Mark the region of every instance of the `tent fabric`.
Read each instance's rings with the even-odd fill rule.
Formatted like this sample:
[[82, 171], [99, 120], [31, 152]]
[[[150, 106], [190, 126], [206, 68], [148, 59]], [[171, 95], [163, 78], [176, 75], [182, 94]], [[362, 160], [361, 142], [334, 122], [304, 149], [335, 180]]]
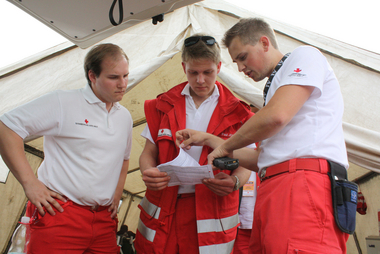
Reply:
[[[195, 4], [178, 9], [165, 15], [164, 21], [153, 26], [150, 20], [138, 24], [111, 36], [101, 42], [111, 42], [119, 45], [125, 50], [130, 60], [130, 75], [128, 92], [137, 87], [144, 80], [180, 52], [184, 40], [187, 36], [200, 32], [213, 35], [220, 42], [226, 30], [238, 21], [238, 17], [258, 17], [266, 19], [275, 29], [281, 51], [286, 54], [301, 45], [307, 44], [317, 47], [324, 53], [335, 72], [340, 84], [345, 103], [344, 122], [344, 130], [348, 153], [349, 161], [363, 167], [380, 173], [380, 116], [379, 112], [380, 104], [378, 97], [380, 93], [380, 55], [306, 30], [263, 17], [220, 0], [206, 0]], [[0, 114], [26, 102], [57, 89], [75, 89], [87, 85], [82, 67], [84, 57], [89, 49], [84, 50], [67, 43], [42, 53], [16, 65], [0, 71]], [[255, 82], [238, 72], [236, 65], [232, 62], [226, 49], [222, 47], [222, 67], [219, 77], [227, 86], [243, 99], [259, 108], [263, 104], [262, 91], [265, 81]], [[62, 55], [57, 53], [68, 48]], [[38, 60], [37, 64], [32, 62]]]

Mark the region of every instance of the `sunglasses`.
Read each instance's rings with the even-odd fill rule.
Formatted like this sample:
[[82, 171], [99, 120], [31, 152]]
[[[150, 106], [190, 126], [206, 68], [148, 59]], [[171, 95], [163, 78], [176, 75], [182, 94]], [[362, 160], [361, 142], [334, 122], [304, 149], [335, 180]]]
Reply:
[[185, 47], [188, 47], [194, 45], [200, 41], [198, 40], [202, 40], [206, 45], [211, 46], [215, 44], [216, 42], [215, 38], [210, 36], [192, 36], [194, 37], [190, 37], [186, 39], [185, 39], [184, 43]]

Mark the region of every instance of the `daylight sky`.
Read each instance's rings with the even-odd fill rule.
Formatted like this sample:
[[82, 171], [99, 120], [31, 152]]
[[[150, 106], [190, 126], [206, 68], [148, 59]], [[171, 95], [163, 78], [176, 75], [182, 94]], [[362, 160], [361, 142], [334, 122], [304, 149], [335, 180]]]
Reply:
[[[380, 53], [380, 34], [377, 27], [380, 23], [380, 15], [377, 13], [380, 6], [380, 0], [363, 0], [359, 1], [347, 0], [321, 0], [315, 1], [305, 0], [301, 1], [297, 0], [270, 0], [266, 1], [250, 0], [226, 0], [226, 1], [266, 17], [306, 29], [377, 53]], [[0, 29], [1, 33], [0, 48], [0, 68], [10, 65], [32, 55], [66, 41], [67, 40], [54, 31], [10, 3], [5, 0], [0, 0]]]

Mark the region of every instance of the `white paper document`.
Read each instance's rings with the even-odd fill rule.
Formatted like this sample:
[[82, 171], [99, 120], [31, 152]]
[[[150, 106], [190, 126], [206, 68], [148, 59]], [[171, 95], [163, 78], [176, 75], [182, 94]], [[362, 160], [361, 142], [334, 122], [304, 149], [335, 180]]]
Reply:
[[158, 165], [157, 168], [162, 172], [167, 172], [171, 179], [170, 180], [168, 186], [183, 185], [193, 185], [202, 183], [202, 179], [209, 178], [214, 178], [213, 170], [211, 165], [200, 166], [198, 162], [196, 161], [188, 154], [181, 148], [178, 156], [174, 160]]

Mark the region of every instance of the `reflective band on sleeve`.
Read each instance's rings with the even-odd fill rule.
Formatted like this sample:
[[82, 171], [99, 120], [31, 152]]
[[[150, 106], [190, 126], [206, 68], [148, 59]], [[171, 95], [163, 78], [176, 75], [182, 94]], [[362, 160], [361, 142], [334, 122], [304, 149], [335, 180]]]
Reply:
[[145, 225], [140, 218], [138, 225], [138, 230], [148, 241], [153, 242], [155, 235], [156, 231], [149, 228], [145, 226]]
[[200, 254], [230, 254], [232, 251], [234, 244], [235, 240], [233, 240], [227, 243], [219, 244], [204, 246], [200, 246], [199, 249]]
[[236, 213], [235, 215], [228, 217], [220, 219], [219, 219], [197, 220], [197, 227], [198, 233], [219, 232], [225, 231], [234, 227], [238, 225], [239, 221], [239, 217]]
[[161, 208], [157, 206], [150, 202], [149, 201], [145, 196], [141, 201], [140, 204], [142, 208], [143, 208], [145, 212], [156, 219], [158, 219], [160, 214]]

